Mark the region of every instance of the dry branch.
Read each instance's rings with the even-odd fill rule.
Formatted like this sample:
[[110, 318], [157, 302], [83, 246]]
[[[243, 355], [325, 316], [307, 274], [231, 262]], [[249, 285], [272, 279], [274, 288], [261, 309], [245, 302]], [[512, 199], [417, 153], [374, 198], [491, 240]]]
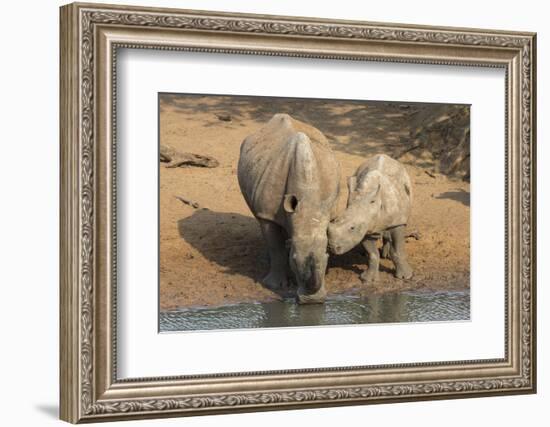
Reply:
[[192, 207], [196, 209], [200, 208], [200, 207], [199, 203], [179, 196], [175, 196], [175, 198], [179, 200], [183, 203]]
[[208, 156], [185, 152], [186, 153], [181, 153], [171, 148], [161, 144], [160, 149], [160, 161], [164, 163], [169, 163], [165, 166], [168, 168], [191, 166], [213, 168], [219, 166], [219, 162], [212, 157]]

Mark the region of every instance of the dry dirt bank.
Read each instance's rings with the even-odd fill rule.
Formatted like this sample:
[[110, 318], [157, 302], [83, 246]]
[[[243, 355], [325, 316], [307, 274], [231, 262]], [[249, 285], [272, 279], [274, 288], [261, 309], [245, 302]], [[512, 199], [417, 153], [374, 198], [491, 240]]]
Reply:
[[[209, 97], [190, 97], [167, 95], [161, 97], [160, 142], [177, 150], [211, 156], [220, 161], [217, 168], [166, 168], [160, 165], [160, 304], [162, 310], [185, 306], [219, 305], [244, 301], [269, 301], [280, 297], [258, 284], [268, 268], [267, 254], [258, 225], [245, 204], [237, 184], [236, 169], [240, 144], [244, 138], [263, 124], [276, 112], [286, 112], [317, 127], [328, 137], [342, 168], [342, 192], [339, 202], [340, 208], [344, 208], [347, 191], [344, 181], [367, 156], [377, 153], [395, 154], [410, 147], [411, 126], [419, 126], [410, 119], [415, 107], [400, 106], [377, 103], [370, 105], [348, 102], [251, 100], [247, 98]], [[383, 292], [408, 289], [461, 289], [469, 287], [469, 236], [470, 228], [469, 183], [460, 179], [432, 173], [439, 170], [438, 156], [425, 153], [425, 148], [407, 152], [410, 163], [407, 167], [414, 185], [413, 213], [408, 229], [420, 233], [420, 240], [408, 239], [407, 250], [416, 275], [408, 281], [395, 279], [391, 273], [393, 266], [387, 259], [382, 261], [380, 279], [376, 285], [367, 287], [367, 292]], [[364, 255], [357, 249], [350, 253], [330, 259], [326, 279], [329, 294], [360, 290], [359, 274], [365, 265]], [[182, 203], [176, 196], [197, 202], [200, 207], [196, 208]]]

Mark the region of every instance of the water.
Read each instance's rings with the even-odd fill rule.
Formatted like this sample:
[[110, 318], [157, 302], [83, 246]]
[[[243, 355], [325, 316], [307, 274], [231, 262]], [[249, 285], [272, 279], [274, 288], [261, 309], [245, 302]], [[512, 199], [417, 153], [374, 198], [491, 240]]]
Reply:
[[341, 295], [330, 298], [323, 304], [299, 305], [291, 301], [280, 301], [265, 303], [244, 303], [217, 307], [187, 308], [160, 313], [160, 332], [259, 328], [276, 327], [363, 324], [382, 323], [429, 322], [470, 320], [470, 295], [468, 291], [439, 291], [437, 292], [404, 292], [362, 297], [350, 295]]

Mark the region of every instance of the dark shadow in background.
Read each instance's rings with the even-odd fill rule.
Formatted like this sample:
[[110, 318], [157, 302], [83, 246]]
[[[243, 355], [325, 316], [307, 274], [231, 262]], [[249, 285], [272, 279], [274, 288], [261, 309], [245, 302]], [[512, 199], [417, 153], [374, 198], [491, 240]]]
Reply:
[[440, 194], [435, 197], [437, 199], [449, 199], [454, 200], [463, 204], [469, 207], [470, 205], [470, 193], [467, 191], [462, 189], [458, 189], [455, 191], [451, 191], [445, 192]]
[[[221, 126], [234, 127], [242, 125], [242, 120], [254, 120], [260, 123], [265, 123], [276, 113], [286, 113], [299, 120], [310, 124], [319, 129], [333, 144], [332, 148], [349, 154], [362, 155], [369, 151], [369, 141], [373, 142], [371, 149], [382, 150], [389, 154], [406, 146], [410, 139], [412, 118], [430, 104], [435, 115], [442, 108], [463, 108], [463, 105], [434, 104], [403, 102], [348, 100], [304, 99], [300, 98], [236, 96], [161, 93], [160, 98], [160, 112], [166, 111], [166, 107], [175, 108], [180, 112], [189, 114], [210, 113], [211, 119], [205, 126]], [[230, 115], [231, 121], [227, 122], [219, 120], [219, 116]], [[195, 102], [189, 103], [190, 97]], [[346, 107], [342, 112], [341, 105]]]

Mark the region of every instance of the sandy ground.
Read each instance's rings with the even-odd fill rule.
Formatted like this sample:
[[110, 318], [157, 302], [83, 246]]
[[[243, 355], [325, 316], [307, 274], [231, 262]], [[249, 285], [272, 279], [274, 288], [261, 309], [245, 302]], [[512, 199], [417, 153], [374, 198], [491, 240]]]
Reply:
[[[258, 224], [249, 211], [239, 190], [236, 173], [240, 144], [245, 137], [260, 127], [276, 112], [285, 112], [318, 128], [327, 136], [342, 167], [342, 190], [339, 201], [339, 208], [344, 210], [347, 193], [345, 178], [351, 175], [364, 158], [377, 153], [394, 154], [403, 144], [409, 134], [406, 124], [411, 107], [375, 103], [371, 104], [337, 101], [296, 101], [222, 97], [163, 95], [160, 102], [160, 143], [180, 151], [212, 156], [221, 164], [215, 168], [167, 168], [160, 164], [160, 304], [162, 311], [179, 307], [217, 305], [249, 301], [268, 301], [281, 298], [258, 283], [268, 270], [268, 255]], [[406, 248], [415, 274], [411, 280], [398, 280], [392, 276], [393, 266], [389, 260], [382, 260], [379, 282], [363, 286], [358, 276], [366, 266], [366, 259], [360, 247], [342, 256], [331, 256], [326, 277], [328, 295], [346, 292], [382, 292], [418, 289], [463, 289], [469, 287], [470, 248], [470, 183], [440, 175], [433, 177], [426, 172], [430, 167], [430, 155], [423, 164], [421, 153], [407, 169], [413, 182], [414, 202], [408, 230], [420, 232], [420, 239], [408, 238]], [[181, 202], [176, 196], [197, 202], [200, 207], [194, 208]], [[217, 115], [231, 115], [231, 121], [220, 120]]]

